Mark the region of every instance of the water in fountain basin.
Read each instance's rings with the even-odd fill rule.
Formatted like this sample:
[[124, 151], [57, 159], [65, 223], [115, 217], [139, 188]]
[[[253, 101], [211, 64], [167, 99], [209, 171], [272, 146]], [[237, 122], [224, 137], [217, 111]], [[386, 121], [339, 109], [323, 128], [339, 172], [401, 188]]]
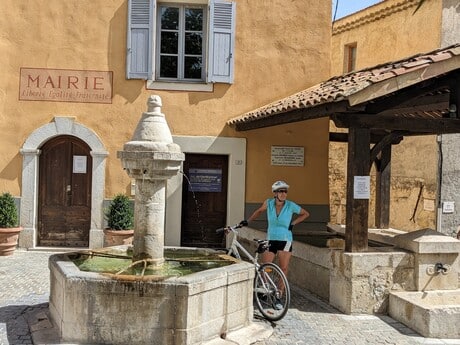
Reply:
[[193, 251], [189, 249], [176, 248], [166, 249], [164, 253], [165, 259], [165, 263], [158, 267], [148, 265], [148, 260], [142, 260], [133, 263], [132, 258], [132, 252], [128, 246], [128, 249], [114, 248], [106, 248], [102, 251], [85, 251], [69, 254], [70, 258], [81, 271], [85, 271], [127, 276], [143, 276], [147, 277], [152, 276], [164, 278], [182, 276], [214, 268], [230, 265], [235, 262], [226, 256], [218, 253], [206, 251]]

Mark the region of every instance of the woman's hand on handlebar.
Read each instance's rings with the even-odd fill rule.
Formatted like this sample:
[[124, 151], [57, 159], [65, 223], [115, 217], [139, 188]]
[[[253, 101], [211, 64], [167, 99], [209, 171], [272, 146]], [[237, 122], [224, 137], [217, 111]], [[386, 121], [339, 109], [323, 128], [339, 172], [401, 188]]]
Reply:
[[217, 233], [225, 232], [225, 234], [229, 234], [228, 233], [233, 231], [234, 232], [235, 230], [248, 225], [248, 224], [247, 220], [242, 220], [241, 222], [233, 226], [226, 226], [222, 228], [217, 229], [216, 232]]
[[226, 226], [218, 229], [217, 228], [216, 233], [219, 233], [224, 232], [226, 236], [229, 232], [234, 231], [233, 229], [235, 229], [239, 227], [238, 225], [233, 226], [235, 227], [230, 226]]

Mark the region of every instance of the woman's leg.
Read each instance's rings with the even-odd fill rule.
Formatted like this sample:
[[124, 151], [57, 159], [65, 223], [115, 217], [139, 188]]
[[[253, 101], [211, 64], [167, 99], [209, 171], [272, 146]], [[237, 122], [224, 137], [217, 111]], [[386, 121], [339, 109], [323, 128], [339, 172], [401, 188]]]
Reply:
[[269, 251], [265, 251], [262, 255], [262, 263], [273, 262], [274, 258], [275, 258], [275, 254], [274, 253]]
[[288, 272], [288, 268], [291, 256], [292, 256], [292, 252], [286, 251], [278, 251], [278, 255], [279, 265], [281, 269], [286, 276], [287, 277]]

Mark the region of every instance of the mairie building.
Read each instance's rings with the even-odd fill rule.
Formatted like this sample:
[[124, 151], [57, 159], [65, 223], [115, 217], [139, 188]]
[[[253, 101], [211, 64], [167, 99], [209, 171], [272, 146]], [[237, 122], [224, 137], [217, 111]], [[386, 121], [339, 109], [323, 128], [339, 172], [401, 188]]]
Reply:
[[167, 183], [165, 245], [219, 246], [222, 239], [216, 236], [215, 229], [224, 225], [238, 222], [272, 194], [270, 187], [275, 180], [283, 179], [290, 184], [289, 197], [309, 210], [311, 216], [304, 228], [324, 229], [329, 219], [328, 174], [328, 142], [329, 122], [327, 118], [238, 132], [226, 124], [228, 120], [327, 79], [330, 74], [331, 32], [331, 3], [327, 1], [168, 0], [82, 0], [34, 2], [23, 0], [3, 0], [0, 9], [0, 65], [0, 192], [11, 192], [19, 205], [21, 231], [19, 246], [25, 248], [48, 247], [97, 248], [103, 246], [104, 213], [109, 201], [119, 192], [134, 198], [134, 183], [123, 170], [117, 154], [130, 139], [143, 112], [147, 111], [147, 98], [153, 94], [161, 97], [162, 109], [174, 140], [185, 154], [182, 173]]

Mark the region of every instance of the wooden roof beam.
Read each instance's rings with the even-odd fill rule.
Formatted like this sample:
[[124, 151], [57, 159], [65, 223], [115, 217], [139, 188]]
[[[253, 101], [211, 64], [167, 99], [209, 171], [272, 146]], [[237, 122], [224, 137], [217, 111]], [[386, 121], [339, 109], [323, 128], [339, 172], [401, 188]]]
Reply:
[[[348, 133], [336, 132], [330, 132], [329, 135], [329, 141], [332, 142], [348, 143]], [[372, 144], [376, 144], [380, 142], [386, 137], [389, 135], [389, 132], [384, 132], [382, 131], [381, 133], [377, 133], [371, 132], [370, 137], [370, 143]], [[400, 136], [394, 138], [394, 140], [390, 143], [393, 145], [399, 144], [402, 140], [403, 138], [404, 137]]]
[[393, 131], [396, 130], [406, 131], [414, 133], [427, 134], [437, 134], [460, 133], [460, 119], [452, 118], [422, 118], [420, 117], [412, 118], [401, 116], [390, 116], [355, 114], [338, 114], [330, 116], [338, 128], [344, 128], [357, 127], [375, 129], [384, 129]]
[[236, 122], [234, 126], [237, 131], [244, 131], [267, 127], [313, 119], [330, 116], [328, 115], [332, 113], [346, 111], [348, 107], [348, 102], [346, 101], [331, 103], [309, 108], [296, 109], [286, 112], [275, 114], [270, 116], [256, 117], [253, 119], [245, 119], [244, 122]]

